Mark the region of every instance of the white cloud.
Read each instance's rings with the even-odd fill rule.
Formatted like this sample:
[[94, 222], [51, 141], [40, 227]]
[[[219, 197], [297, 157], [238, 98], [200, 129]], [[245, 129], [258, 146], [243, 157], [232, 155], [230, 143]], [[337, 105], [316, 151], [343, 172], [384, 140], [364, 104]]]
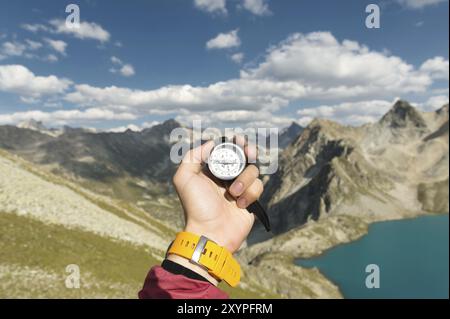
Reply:
[[141, 126], [143, 129], [148, 128], [150, 128], [157, 125], [161, 124], [161, 122], [157, 121], [152, 121], [150, 122], [145, 122], [141, 124]]
[[[125, 88], [112, 87], [98, 88], [87, 85], [78, 85], [66, 98], [70, 101], [92, 107], [106, 106], [114, 108], [120, 107], [137, 108], [141, 111], [175, 111], [185, 109], [198, 111], [214, 105], [217, 110], [237, 109], [250, 110], [261, 109], [274, 111], [294, 101], [305, 98], [313, 100], [341, 100], [345, 99], [366, 100], [385, 98], [389, 99], [409, 93], [423, 93], [438, 76], [437, 70], [449, 63], [441, 58], [430, 59], [418, 70], [401, 59], [384, 52], [376, 52], [356, 42], [347, 40], [340, 42], [331, 34], [326, 32], [317, 32], [308, 34], [294, 34], [278, 45], [271, 47], [260, 64], [250, 69], [242, 70], [240, 78], [214, 83], [208, 86], [196, 87], [189, 85], [166, 86], [155, 90], [136, 90]], [[112, 63], [120, 67], [111, 70], [126, 76], [134, 75], [134, 69], [131, 64], [124, 64], [118, 57], [111, 57]], [[10, 52], [20, 52], [20, 48], [10, 48]], [[240, 58], [238, 52], [234, 60]]]
[[314, 119], [313, 117], [307, 116], [302, 116], [301, 118], [297, 120], [298, 124], [303, 127], [307, 127]]
[[206, 43], [206, 48], [209, 49], [224, 49], [236, 47], [240, 46], [241, 42], [239, 37], [238, 34], [238, 29], [231, 31], [227, 33], [221, 33], [214, 38], [210, 40]]
[[123, 76], [126, 77], [130, 77], [134, 75], [135, 75], [135, 71], [134, 66], [128, 63], [126, 65], [122, 60], [115, 56], [112, 56], [110, 60], [111, 60], [112, 64], [113, 64], [119, 67], [118, 68], [114, 67], [110, 68], [110, 72], [116, 74], [114, 73], [119, 73]]
[[49, 21], [49, 25], [37, 24], [23, 24], [22, 27], [24, 29], [34, 33], [42, 31], [43, 32], [47, 32], [53, 34], [68, 34], [80, 39], [91, 39], [99, 41], [103, 43], [109, 41], [111, 36], [110, 33], [101, 26], [93, 22], [88, 22], [84, 21], [80, 23], [79, 27], [75, 28], [68, 28], [66, 25], [65, 20], [59, 19], [54, 19]]
[[29, 59], [36, 59], [40, 57], [35, 52], [43, 47], [43, 43], [27, 39], [22, 42], [17, 40], [11, 41], [7, 41], [0, 45], [0, 60], [12, 57], [19, 57]]
[[378, 121], [392, 106], [394, 103], [393, 101], [377, 100], [370, 100], [372, 101], [367, 101], [344, 103], [333, 105], [323, 105], [315, 107], [301, 109], [296, 112], [300, 117], [299, 122], [302, 125], [308, 124], [313, 118], [323, 118], [339, 122], [343, 124], [352, 125], [360, 125], [366, 123], [370, 123]]
[[443, 88], [437, 88], [430, 90], [430, 93], [434, 95], [447, 95], [448, 97], [449, 93], [449, 87], [445, 87]]
[[449, 0], [396, 0], [398, 3], [408, 8], [413, 9], [419, 9], [432, 5], [436, 5], [440, 3], [446, 2]]
[[449, 96], [447, 95], [440, 95], [436, 96], [433, 96], [429, 98], [426, 102], [420, 105], [419, 105], [423, 110], [428, 111], [434, 111], [449, 103]]
[[57, 101], [52, 101], [50, 100], [43, 103], [43, 105], [44, 107], [49, 108], [61, 108], [63, 107], [62, 103]]
[[120, 59], [114, 56], [112, 56], [111, 59], [111, 61], [113, 64], [122, 65], [123, 63]]
[[36, 104], [41, 102], [42, 101], [38, 98], [30, 97], [22, 97], [24, 96], [20, 97], [20, 101], [26, 104]]
[[61, 79], [53, 75], [45, 77], [43, 76], [37, 76], [24, 66], [18, 65], [0, 65], [0, 91], [15, 93], [22, 95], [34, 97], [38, 97], [42, 95], [55, 94], [59, 94], [65, 92], [71, 84], [71, 81], [67, 79]]
[[[50, 62], [54, 62], [58, 61], [58, 57], [53, 54], [43, 55], [38, 51], [44, 47], [43, 42], [34, 41], [26, 38], [23, 42], [17, 41], [8, 41], [3, 43], [0, 47], [0, 60], [5, 59], [11, 57], [19, 57], [29, 59], [37, 59], [43, 61]], [[48, 44], [51, 49], [56, 51], [63, 55], [66, 55], [67, 42], [45, 38], [43, 41]]]
[[138, 132], [142, 130], [141, 127], [138, 126], [134, 124], [129, 124], [129, 125], [112, 128], [107, 130], [107, 132], [116, 133], [122, 133], [128, 130], [130, 130], [134, 132]]
[[199, 9], [206, 12], [211, 13], [217, 13], [226, 15], [227, 13], [226, 4], [226, 0], [194, 0], [194, 5]]
[[66, 49], [68, 45], [66, 42], [59, 40], [54, 40], [47, 38], [43, 40], [54, 50], [63, 55], [66, 55]]
[[427, 60], [421, 65], [420, 70], [430, 75], [433, 79], [450, 81], [449, 80], [449, 61], [444, 59], [443, 57], [437, 57]]
[[117, 127], [106, 130], [108, 132], [117, 133], [121, 133], [126, 131], [129, 130], [136, 132], [142, 131], [143, 130], [147, 128], [150, 128], [156, 125], [160, 124], [160, 122], [156, 121], [152, 121], [154, 122], [145, 122], [140, 125], [133, 124], [129, 124], [124, 126]]
[[236, 53], [231, 56], [231, 60], [236, 63], [239, 64], [241, 64], [242, 63], [244, 58], [244, 54], [240, 52], [238, 53]]
[[135, 71], [133, 66], [130, 64], [124, 64], [120, 70], [120, 72], [123, 76], [127, 77], [131, 77], [131, 76], [135, 75]]
[[43, 44], [39, 42], [30, 40], [28, 39], [25, 40], [25, 41], [27, 44], [29, 49], [32, 50], [37, 50], [43, 47]]
[[47, 26], [40, 24], [22, 24], [21, 27], [25, 30], [35, 33], [40, 31], [44, 31], [49, 32], [50, 30], [51, 29]]
[[259, 112], [244, 110], [225, 110], [227, 111], [207, 112], [181, 112], [181, 114], [177, 115], [175, 119], [179, 122], [189, 127], [191, 127], [194, 120], [201, 120], [203, 125], [213, 127], [217, 127], [218, 123], [224, 127], [239, 127], [244, 129], [247, 128], [257, 128], [286, 127], [292, 123], [292, 118], [287, 116], [279, 116], [267, 111], [259, 111]]
[[[416, 68], [400, 58], [385, 52], [374, 51], [356, 42], [347, 40], [339, 41], [329, 32], [317, 32], [308, 34], [294, 34], [267, 51], [260, 64], [242, 70], [240, 77], [203, 86], [183, 85], [170, 85], [151, 90], [111, 86], [107, 87], [97, 87], [86, 84], [75, 85], [71, 91], [64, 90], [64, 100], [86, 108], [96, 108], [145, 116], [149, 114], [174, 114], [186, 117], [195, 115], [208, 117], [215, 113], [225, 119], [235, 122], [252, 114], [252, 123], [283, 123], [288, 121], [282, 116], [272, 116], [279, 110], [297, 101], [307, 100], [321, 105], [315, 110], [302, 110], [300, 124], [321, 113], [348, 123], [354, 124], [371, 121], [384, 113], [383, 107], [390, 106], [395, 97], [410, 94], [423, 94], [430, 91], [430, 87], [436, 77], [431, 75], [434, 63], [423, 63], [428, 67]], [[125, 64], [117, 57], [111, 60], [115, 72], [119, 72]], [[437, 96], [446, 93], [432, 93]], [[264, 114], [263, 118], [259, 118], [258, 114]], [[4, 82], [7, 77], [0, 77]], [[347, 105], [342, 101], [350, 101]]]
[[[209, 13], [216, 14], [227, 15], [228, 12], [226, 6], [228, 0], [194, 0], [195, 7], [201, 10]], [[238, 6], [238, 8], [242, 8], [250, 12], [255, 15], [262, 16], [271, 14], [268, 4], [268, 0], [240, 0], [241, 3]]]
[[267, 0], [243, 0], [243, 2], [242, 6], [247, 10], [256, 15], [262, 16], [271, 14], [271, 12], [268, 5]]
[[421, 27], [426, 23], [424, 21], [419, 21], [415, 23], [415, 26], [417, 27]]
[[57, 62], [59, 59], [56, 55], [52, 54], [47, 55], [45, 58], [44, 56], [44, 61], [50, 62], [54, 63], [52, 62]]
[[395, 56], [391, 56], [381, 52], [374, 51], [354, 41], [345, 40], [340, 43], [330, 32], [315, 32], [304, 35], [298, 33], [293, 35], [278, 45], [269, 49], [265, 61], [255, 68], [241, 72], [243, 78], [259, 79], [263, 78], [279, 81], [301, 83], [305, 88], [310, 88], [311, 96], [317, 98], [319, 93], [321, 97], [340, 98], [360, 96], [376, 96], [380, 94], [387, 96], [397, 95], [409, 92], [423, 92], [431, 83], [431, 79], [426, 75], [419, 72], [400, 58]]
[[110, 120], [135, 120], [136, 116], [130, 113], [116, 113], [112, 111], [99, 108], [92, 108], [85, 110], [61, 110], [50, 112], [45, 112], [37, 110], [22, 112], [18, 112], [10, 114], [0, 114], [0, 124], [13, 124], [32, 119], [53, 124], [64, 124], [72, 122], [87, 121]]
[[346, 40], [339, 42], [330, 33], [320, 32], [305, 35], [295, 34], [276, 46], [269, 49], [262, 63], [254, 68], [243, 70], [240, 78], [214, 83], [208, 86], [172, 85], [153, 90], [138, 90], [116, 87], [94, 87], [86, 84], [75, 86], [75, 90], [66, 96], [67, 101], [88, 107], [109, 107], [113, 109], [132, 110], [144, 114], [151, 112], [170, 112], [178, 114], [183, 111], [197, 112], [210, 111], [213, 105], [215, 112], [231, 110], [264, 111], [273, 112], [288, 105], [292, 102], [304, 99], [315, 100], [325, 104], [327, 100], [338, 101], [350, 100], [355, 101], [388, 100], [410, 93], [425, 93], [433, 81], [428, 74], [413, 67], [398, 57], [374, 51], [356, 42]]
[[196, 87], [189, 85], [180, 85], [168, 86], [153, 90], [136, 90], [112, 86], [103, 88], [94, 87], [89, 85], [77, 85], [74, 92], [67, 94], [66, 100], [73, 103], [86, 106], [105, 105], [115, 108], [139, 109], [143, 113], [156, 110], [177, 112], [183, 109], [196, 110], [209, 110], [212, 105], [218, 110], [224, 110], [238, 108], [253, 110], [269, 109], [274, 110], [286, 105], [289, 101], [274, 95], [287, 87], [282, 83], [246, 80], [231, 80], [216, 83], [206, 87]]
[[7, 41], [9, 42], [5, 42], [2, 44], [1, 53], [6, 56], [22, 56], [27, 49], [26, 45], [23, 44], [19, 42], [11, 42]]

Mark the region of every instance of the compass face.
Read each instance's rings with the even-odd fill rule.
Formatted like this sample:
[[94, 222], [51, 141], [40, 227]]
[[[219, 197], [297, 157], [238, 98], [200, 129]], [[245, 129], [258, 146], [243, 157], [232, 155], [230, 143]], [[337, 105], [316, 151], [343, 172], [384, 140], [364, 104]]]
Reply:
[[218, 178], [222, 180], [231, 180], [239, 176], [244, 169], [246, 164], [246, 158], [243, 149], [237, 145], [232, 143], [223, 143], [214, 147], [209, 157], [208, 162], [208, 166], [212, 174]]

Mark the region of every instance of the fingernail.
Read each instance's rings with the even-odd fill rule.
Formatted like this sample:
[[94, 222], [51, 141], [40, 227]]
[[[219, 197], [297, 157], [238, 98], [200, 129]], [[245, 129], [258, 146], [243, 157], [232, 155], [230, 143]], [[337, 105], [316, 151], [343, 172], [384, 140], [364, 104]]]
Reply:
[[231, 193], [235, 196], [240, 196], [243, 191], [244, 186], [242, 182], [235, 182], [231, 187]]
[[242, 208], [246, 208], [247, 206], [247, 200], [244, 198], [239, 198], [237, 202], [238, 207]]

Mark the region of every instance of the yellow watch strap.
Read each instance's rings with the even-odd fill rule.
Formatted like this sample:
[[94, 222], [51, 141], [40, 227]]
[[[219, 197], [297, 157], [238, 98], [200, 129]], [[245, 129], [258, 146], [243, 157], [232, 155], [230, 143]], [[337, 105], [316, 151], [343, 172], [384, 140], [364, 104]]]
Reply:
[[168, 254], [174, 254], [188, 259], [193, 263], [207, 269], [210, 274], [219, 280], [223, 280], [232, 287], [236, 287], [240, 280], [241, 271], [240, 266], [229, 251], [225, 248], [220, 246], [214, 242], [205, 237], [186, 232], [179, 232], [168, 251]]

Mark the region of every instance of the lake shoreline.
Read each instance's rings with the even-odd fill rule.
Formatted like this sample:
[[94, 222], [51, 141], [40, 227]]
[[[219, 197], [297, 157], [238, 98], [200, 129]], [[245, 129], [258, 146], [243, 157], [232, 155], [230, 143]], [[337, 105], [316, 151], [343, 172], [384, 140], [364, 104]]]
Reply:
[[[448, 217], [448, 213], [437, 214], [439, 213], [434, 213], [432, 214], [422, 214], [411, 218], [377, 221], [369, 224], [367, 232], [359, 237], [352, 241], [340, 243], [325, 250], [313, 256], [305, 258], [294, 258], [294, 264], [304, 269], [315, 269], [319, 272], [332, 283], [338, 287], [344, 298], [359, 298], [356, 296], [349, 296], [345, 291], [349, 289], [348, 287], [344, 288], [346, 284], [342, 284], [342, 277], [336, 276], [337, 271], [333, 272], [329, 270], [321, 264], [330, 259], [329, 255], [342, 250], [349, 245], [354, 245], [346, 250], [349, 250], [363, 240], [369, 241], [368, 236], [376, 236], [372, 233], [374, 232], [374, 227], [379, 227], [384, 224], [388, 223], [387, 227], [390, 228], [406, 227], [407, 225], [411, 225], [411, 222], [416, 223], [424, 223], [419, 220], [423, 218], [425, 221], [431, 217]], [[422, 225], [422, 227], [427, 227], [427, 225]], [[405, 224], [405, 222], [410, 222], [409, 224]], [[403, 240], [399, 237], [399, 241]], [[433, 246], [433, 242], [429, 245]], [[447, 275], [448, 273], [448, 265], [447, 267]], [[447, 296], [448, 294], [448, 287], [447, 289]], [[448, 230], [447, 232], [447, 238], [448, 236]], [[339, 264], [335, 265], [339, 267]], [[375, 231], [380, 231], [379, 229]]]
[[[274, 290], [288, 298], [343, 298], [342, 289], [330, 278], [318, 269], [308, 269], [296, 264], [296, 260], [318, 258], [330, 250], [362, 239], [370, 232], [370, 227], [380, 223], [410, 220], [425, 216], [433, 216], [448, 215], [448, 213], [425, 213], [419, 214], [410, 212], [403, 217], [384, 220], [364, 218], [352, 215], [330, 215], [317, 221], [310, 222], [305, 226], [294, 229], [265, 241], [250, 246], [238, 252], [237, 256], [250, 280], [257, 282], [262, 282], [262, 286]], [[287, 279], [295, 277], [301, 283], [307, 285], [307, 291], [302, 287], [296, 287], [285, 291], [279, 281]], [[289, 268], [289, 276], [281, 276], [276, 279], [271, 279], [274, 271], [279, 268], [280, 273]], [[327, 287], [326, 291], [321, 291], [320, 286]], [[268, 264], [272, 267], [262, 267]]]
[[425, 213], [417, 215], [413, 216], [409, 216], [404, 218], [389, 219], [381, 220], [377, 220], [370, 222], [367, 223], [368, 227], [367, 231], [361, 234], [360, 237], [356, 238], [353, 240], [348, 242], [344, 242], [338, 243], [334, 246], [332, 246], [323, 251], [321, 251], [317, 254], [310, 257], [303, 258], [301, 257], [295, 258], [295, 260], [308, 260], [321, 257], [322, 256], [328, 252], [329, 250], [337, 248], [337, 247], [353, 243], [354, 242], [360, 240], [369, 234], [370, 228], [378, 224], [380, 224], [388, 222], [400, 222], [417, 219], [422, 217], [431, 216], [438, 216], [449, 215], [449, 213]]

